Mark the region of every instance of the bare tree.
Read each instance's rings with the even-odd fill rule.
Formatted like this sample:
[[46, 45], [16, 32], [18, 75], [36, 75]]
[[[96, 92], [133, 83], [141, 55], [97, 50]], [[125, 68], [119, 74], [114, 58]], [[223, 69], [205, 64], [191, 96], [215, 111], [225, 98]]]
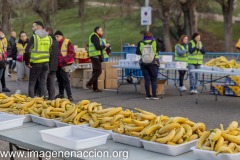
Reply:
[[232, 36], [233, 38], [232, 27], [232, 18], [234, 9], [235, 1], [236, 0], [216, 0], [221, 6], [222, 7], [222, 11], [224, 19], [224, 28], [225, 44], [225, 51], [228, 52], [232, 52], [233, 50], [233, 43]]
[[1, 25], [3, 30], [5, 34], [8, 34], [10, 29], [10, 25], [9, 21], [10, 17], [11, 7], [10, 0], [2, 0], [2, 25]]
[[78, 5], [79, 9], [78, 16], [79, 16], [81, 20], [80, 19], [81, 23], [81, 29], [82, 41], [82, 45], [85, 46], [85, 33], [84, 22], [85, 8], [85, 0], [79, 0]]
[[33, 0], [32, 3], [32, 8], [42, 19], [45, 25], [49, 25], [49, 26], [51, 25], [51, 21], [50, 16], [51, 15], [55, 13], [57, 9], [57, 6], [58, 0], [44, 0], [46, 1]]
[[186, 33], [189, 37], [190, 36], [195, 32], [197, 32], [197, 12], [196, 10], [197, 0], [179, 0], [180, 4], [181, 4], [182, 10], [184, 14], [184, 27], [185, 35]]

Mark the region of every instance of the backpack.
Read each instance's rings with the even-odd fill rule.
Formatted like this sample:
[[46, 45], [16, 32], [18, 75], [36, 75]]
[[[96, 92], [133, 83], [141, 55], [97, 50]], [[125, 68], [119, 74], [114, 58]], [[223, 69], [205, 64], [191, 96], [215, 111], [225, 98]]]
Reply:
[[155, 57], [155, 55], [152, 44], [153, 43], [153, 39], [151, 42], [147, 43], [143, 41], [144, 45], [142, 51], [142, 62], [146, 64], [152, 63]]

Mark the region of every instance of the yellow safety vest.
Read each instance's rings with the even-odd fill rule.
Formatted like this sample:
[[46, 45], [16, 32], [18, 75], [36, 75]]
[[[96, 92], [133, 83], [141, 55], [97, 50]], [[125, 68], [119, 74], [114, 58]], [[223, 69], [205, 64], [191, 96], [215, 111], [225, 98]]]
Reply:
[[68, 52], [68, 45], [70, 40], [68, 39], [64, 39], [64, 40], [61, 47], [61, 53], [64, 58], [67, 54]]
[[177, 52], [177, 46], [180, 46], [181, 50], [183, 50], [187, 49], [188, 51], [188, 46], [187, 44], [185, 49], [184, 45], [178, 44], [175, 46], [175, 61], [179, 61], [186, 62], [188, 61], [188, 54], [190, 53], [187, 52], [181, 55], [180, 56]]
[[[188, 64], [202, 64], [203, 62], [203, 54], [198, 50], [197, 50], [191, 54], [188, 55]], [[193, 44], [192, 45], [192, 47], [193, 49], [196, 45], [194, 41], [192, 39], [189, 43]], [[199, 48], [200, 50], [203, 46], [201, 42]]]
[[25, 53], [25, 49], [27, 45], [27, 42], [23, 47], [22, 43], [17, 43], [16, 48], [17, 46], [17, 52], [18, 50], [17, 54], [19, 55], [23, 55]]
[[0, 53], [5, 53], [7, 50], [8, 42], [6, 38], [5, 37], [2, 39], [0, 39]]
[[49, 51], [52, 44], [52, 38], [49, 36], [48, 36], [41, 38], [41, 37], [37, 35], [33, 35], [34, 39], [34, 46], [31, 52], [31, 57], [30, 62], [33, 63], [42, 63], [49, 62], [50, 55], [50, 51]]
[[99, 36], [97, 35], [99, 34], [96, 34], [95, 32], [93, 33], [89, 36], [89, 57], [92, 57], [101, 55], [101, 51], [100, 50], [96, 50], [95, 46], [94, 45], [91, 41], [91, 38], [94, 34], [98, 36], [97, 37], [99, 38], [99, 42], [101, 45], [101, 41]]

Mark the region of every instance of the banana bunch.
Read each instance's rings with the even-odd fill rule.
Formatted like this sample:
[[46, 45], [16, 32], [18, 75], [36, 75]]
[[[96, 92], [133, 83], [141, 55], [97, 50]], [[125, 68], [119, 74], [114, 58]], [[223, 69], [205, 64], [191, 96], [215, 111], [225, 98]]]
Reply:
[[237, 63], [236, 60], [233, 59], [229, 61], [223, 56], [220, 56], [220, 57], [213, 59], [212, 59], [204, 64], [207, 66], [215, 67], [224, 68], [231, 68], [240, 69], [240, 64]]
[[196, 145], [196, 148], [205, 150], [214, 151], [216, 152], [216, 156], [217, 155], [220, 153], [227, 153], [232, 154], [239, 153], [240, 151], [240, 129], [238, 126], [238, 122], [234, 121], [232, 121], [229, 125], [227, 129], [225, 131], [222, 124], [220, 124], [220, 127], [209, 131], [205, 131], [199, 139]]
[[113, 130], [121, 126], [123, 126], [123, 121], [130, 121], [133, 116], [134, 116], [133, 112], [128, 109], [127, 108], [124, 112], [122, 108], [123, 107], [118, 107], [114, 108], [110, 107], [112, 108], [101, 109], [103, 110], [93, 111], [91, 114], [92, 118], [89, 122], [90, 126], [96, 128], [108, 130]]

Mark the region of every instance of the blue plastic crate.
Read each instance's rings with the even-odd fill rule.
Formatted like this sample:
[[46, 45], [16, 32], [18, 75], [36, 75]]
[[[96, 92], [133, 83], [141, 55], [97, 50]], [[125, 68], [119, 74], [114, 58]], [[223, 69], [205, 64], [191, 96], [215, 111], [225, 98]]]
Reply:
[[123, 52], [136, 54], [136, 50], [137, 46], [123, 46]]
[[[143, 74], [141, 70], [139, 69], [125, 69], [125, 75], [127, 76], [132, 76], [138, 78], [139, 78], [143, 77]], [[130, 74], [131, 72], [131, 75]]]

